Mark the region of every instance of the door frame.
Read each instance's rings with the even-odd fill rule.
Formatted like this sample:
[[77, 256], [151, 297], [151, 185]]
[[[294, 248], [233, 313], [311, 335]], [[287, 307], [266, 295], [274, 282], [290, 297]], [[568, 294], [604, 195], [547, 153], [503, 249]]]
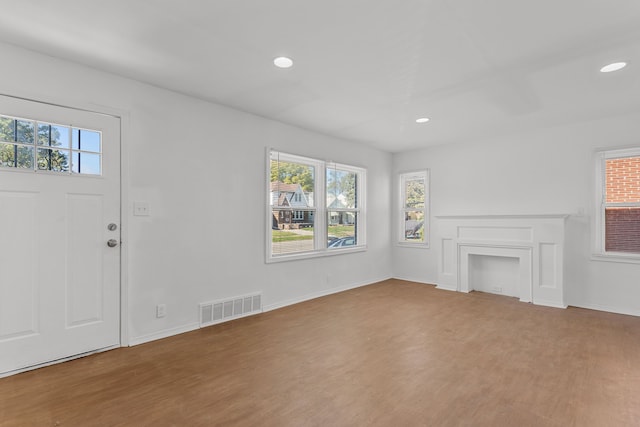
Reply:
[[129, 219], [128, 214], [129, 210], [129, 160], [127, 139], [131, 122], [129, 111], [121, 108], [89, 103], [85, 101], [75, 100], [65, 98], [51, 97], [33, 93], [14, 93], [0, 89], [0, 95], [20, 100], [39, 103], [47, 105], [109, 116], [118, 119], [120, 126], [119, 134], [120, 154], [120, 186], [119, 190], [120, 196], [120, 282], [119, 286], [120, 296], [119, 300], [120, 320], [120, 344], [115, 346], [37, 365], [11, 372], [10, 375], [63, 361], [70, 360], [94, 353], [130, 345], [129, 328], [129, 294], [128, 271], [129, 249], [128, 245], [129, 227]]

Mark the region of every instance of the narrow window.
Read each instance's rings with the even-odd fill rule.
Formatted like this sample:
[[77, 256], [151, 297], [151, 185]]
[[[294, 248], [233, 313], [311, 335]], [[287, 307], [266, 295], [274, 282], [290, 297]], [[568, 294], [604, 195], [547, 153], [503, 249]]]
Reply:
[[421, 246], [427, 246], [429, 241], [428, 236], [428, 196], [427, 192], [428, 184], [428, 171], [420, 171], [418, 172], [404, 173], [400, 175], [400, 197], [401, 201], [400, 214], [400, 223], [399, 242], [403, 244]]

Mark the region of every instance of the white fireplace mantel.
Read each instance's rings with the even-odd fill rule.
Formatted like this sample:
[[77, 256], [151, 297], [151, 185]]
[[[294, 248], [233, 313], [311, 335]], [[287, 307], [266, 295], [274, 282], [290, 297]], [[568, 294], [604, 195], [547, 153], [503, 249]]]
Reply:
[[458, 215], [436, 216], [434, 233], [439, 254], [438, 288], [463, 292], [473, 291], [473, 284], [470, 280], [470, 257], [476, 255], [514, 258], [518, 259], [519, 265], [516, 287], [520, 301], [541, 305], [565, 308], [563, 275], [565, 222], [568, 215], [560, 214], [541, 214], [536, 215]]

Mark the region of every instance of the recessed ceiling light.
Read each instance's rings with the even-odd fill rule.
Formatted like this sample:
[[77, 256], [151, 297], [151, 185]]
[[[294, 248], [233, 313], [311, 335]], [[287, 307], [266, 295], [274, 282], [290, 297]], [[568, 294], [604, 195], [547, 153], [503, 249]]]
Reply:
[[273, 60], [273, 62], [276, 67], [283, 68], [290, 68], [293, 64], [293, 60], [287, 57], [278, 57]]
[[430, 119], [426, 117], [424, 117], [416, 119], [416, 123], [425, 123], [429, 121]]
[[617, 62], [606, 65], [599, 70], [604, 73], [613, 72], [619, 70], [625, 67], [628, 64], [625, 62]]

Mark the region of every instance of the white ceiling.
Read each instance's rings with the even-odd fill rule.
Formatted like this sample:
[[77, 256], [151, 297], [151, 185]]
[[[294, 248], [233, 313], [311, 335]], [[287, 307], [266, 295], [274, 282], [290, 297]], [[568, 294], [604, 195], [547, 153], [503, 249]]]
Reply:
[[[640, 0], [325, 0], [314, 2], [299, 0], [168, 0], [143, 1], [123, 0], [0, 0], [0, 40], [148, 83], [333, 136], [358, 141], [393, 152], [623, 114], [640, 109]], [[627, 69], [603, 75], [598, 68], [619, 59], [629, 62]], [[295, 60], [293, 69], [275, 69], [272, 58], [285, 55]], [[430, 116], [428, 124], [415, 124], [416, 117]]]

